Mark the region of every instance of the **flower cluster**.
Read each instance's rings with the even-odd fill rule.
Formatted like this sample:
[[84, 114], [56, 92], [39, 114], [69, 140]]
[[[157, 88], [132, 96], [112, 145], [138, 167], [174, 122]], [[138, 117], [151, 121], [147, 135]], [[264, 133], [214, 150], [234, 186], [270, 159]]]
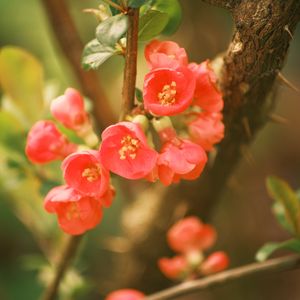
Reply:
[[[224, 128], [221, 111], [223, 107], [223, 101], [222, 96], [216, 86], [216, 77], [207, 60], [200, 64], [188, 63], [188, 58], [185, 50], [173, 42], [169, 41], [162, 42], [154, 40], [145, 47], [145, 56], [150, 72], [145, 76], [143, 92], [143, 103], [136, 107], [131, 116], [127, 116], [127, 121], [120, 122], [107, 128], [102, 134], [102, 143], [100, 149], [100, 154], [104, 167], [116, 174], [129, 179], [146, 179], [153, 182], [159, 180], [167, 186], [173, 183], [178, 183], [181, 179], [193, 180], [200, 176], [207, 161], [206, 151], [211, 151], [214, 145], [222, 139], [224, 134]], [[154, 149], [153, 139], [156, 145], [159, 150]]]
[[[58, 129], [53, 121], [38, 121], [31, 129], [28, 135], [26, 149], [27, 157], [34, 163], [47, 163], [56, 160], [63, 160], [62, 165], [63, 176], [67, 184], [55, 187], [49, 191], [44, 200], [44, 207], [47, 212], [56, 214], [58, 219], [59, 224], [64, 232], [74, 235], [79, 235], [90, 229], [94, 228], [101, 220], [103, 207], [110, 207], [115, 191], [113, 187], [110, 183], [110, 176], [109, 172], [102, 164], [99, 151], [91, 149], [87, 150], [78, 150], [78, 146], [70, 142]], [[52, 101], [50, 110], [55, 119], [67, 128], [72, 130], [88, 144], [94, 147], [97, 143], [97, 139], [93, 132], [88, 115], [84, 109], [84, 102], [82, 97], [79, 92], [72, 88], [68, 88], [63, 95]]]
[[150, 72], [145, 76], [143, 94], [143, 103], [138, 104], [126, 120], [108, 127], [102, 132], [100, 148], [98, 145], [99, 141], [92, 128], [89, 117], [84, 108], [84, 102], [79, 92], [69, 87], [63, 95], [53, 100], [50, 109], [54, 118], [65, 127], [73, 131], [90, 147], [86, 150], [79, 150], [78, 145], [71, 142], [57, 128], [55, 122], [49, 120], [37, 122], [29, 132], [26, 147], [26, 154], [33, 163], [45, 163], [55, 160], [63, 160], [62, 165], [63, 176], [66, 184], [51, 190], [45, 198], [45, 209], [50, 213], [56, 213], [61, 229], [70, 234], [80, 234], [96, 226], [101, 220], [103, 207], [109, 207], [114, 194], [114, 189], [110, 183], [110, 172], [131, 180], [144, 179], [153, 182], [158, 180], [167, 186], [182, 180], [193, 180], [200, 176], [207, 162], [207, 151], [211, 151], [214, 145], [223, 138], [224, 130], [221, 111], [223, 107], [223, 98], [216, 85], [216, 77], [207, 60], [201, 64], [189, 63], [186, 51], [175, 43], [170, 41], [161, 42], [154, 40], [145, 47], [145, 56]]
[[191, 216], [181, 220], [172, 226], [167, 233], [167, 240], [171, 249], [178, 253], [177, 255], [172, 258], [161, 258], [158, 263], [160, 269], [166, 277], [176, 280], [181, 280], [192, 279], [221, 271], [228, 267], [229, 261], [228, 256], [223, 251], [218, 251], [210, 254], [206, 259], [203, 252], [214, 245], [216, 238], [216, 230], [210, 225], [204, 224], [196, 217]]

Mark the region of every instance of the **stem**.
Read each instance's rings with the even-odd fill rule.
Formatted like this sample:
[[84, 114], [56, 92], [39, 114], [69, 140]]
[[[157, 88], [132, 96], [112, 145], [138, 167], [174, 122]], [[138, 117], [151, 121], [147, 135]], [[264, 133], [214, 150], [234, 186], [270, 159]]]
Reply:
[[114, 2], [110, 0], [102, 0], [105, 2], [109, 5], [113, 7], [122, 12], [124, 12], [124, 10], [121, 6]]
[[122, 95], [122, 105], [120, 117], [120, 120], [124, 120], [126, 115], [130, 112], [134, 105], [135, 93], [136, 78], [137, 68], [137, 54], [138, 30], [139, 12], [139, 8], [129, 8], [127, 13], [129, 21], [129, 25], [127, 35], [127, 41], [125, 57], [125, 65], [123, 86]]
[[93, 102], [94, 114], [98, 124], [99, 130], [112, 124], [115, 120], [114, 114], [103, 90], [99, 82], [99, 79], [96, 72], [91, 70], [87, 72], [82, 69], [81, 64], [81, 57], [83, 50], [83, 44], [81, 41], [75, 25], [69, 13], [68, 8], [64, 0], [41, 0], [42, 4], [43, 4], [51, 26], [59, 44], [64, 54], [72, 69], [74, 74], [78, 81], [84, 94], [90, 98]]
[[185, 295], [185, 296], [191, 293], [214, 287], [220, 284], [226, 284], [232, 281], [250, 276], [257, 275], [267, 274], [277, 272], [291, 270], [296, 269], [300, 267], [300, 255], [292, 255], [285, 257], [278, 258], [266, 261], [262, 263], [255, 263], [240, 267], [213, 275], [202, 279], [187, 282], [180, 284], [176, 286], [159, 292], [146, 297], [146, 300], [154, 300], [173, 299], [180, 296]]
[[45, 292], [41, 298], [41, 300], [51, 300], [55, 299], [56, 296], [59, 288], [60, 283], [62, 280], [68, 267], [75, 255], [83, 235], [78, 235], [80, 236], [69, 236], [65, 247], [63, 247], [63, 251], [57, 264], [54, 277], [52, 281], [45, 291]]

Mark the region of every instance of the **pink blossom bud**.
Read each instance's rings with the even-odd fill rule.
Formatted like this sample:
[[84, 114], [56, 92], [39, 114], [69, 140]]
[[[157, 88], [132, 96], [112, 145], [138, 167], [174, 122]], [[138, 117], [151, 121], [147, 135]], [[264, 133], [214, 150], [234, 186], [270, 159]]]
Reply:
[[145, 46], [145, 56], [149, 69], [164, 68], [177, 68], [181, 66], [185, 66], [188, 64], [188, 60], [186, 52], [184, 48], [180, 48], [178, 44], [172, 41], [162, 41], [154, 40]]
[[122, 290], [118, 290], [111, 293], [104, 299], [107, 300], [139, 300], [144, 299], [145, 295], [142, 293], [136, 290], [130, 289], [120, 289]]
[[65, 136], [59, 132], [54, 123], [50, 121], [42, 121], [44, 120], [36, 122], [31, 129], [28, 134], [25, 152], [30, 161], [34, 163], [45, 163], [64, 158], [76, 150], [77, 146], [69, 142]]
[[205, 275], [213, 274], [214, 273], [219, 272], [227, 268], [229, 264], [229, 259], [226, 253], [221, 251], [217, 252], [215, 252], [210, 255], [202, 264], [200, 268], [201, 273]]
[[171, 279], [179, 279], [183, 277], [187, 271], [188, 265], [186, 258], [183, 256], [179, 255], [172, 258], [163, 258], [159, 259], [158, 264], [159, 267], [162, 273], [167, 277]]
[[192, 252], [197, 250], [201, 251], [206, 249], [212, 246], [216, 239], [216, 231], [212, 226], [204, 224], [196, 217], [191, 216], [183, 219], [174, 224], [169, 230], [167, 234], [167, 238], [169, 245], [173, 250], [181, 253], [185, 253]]
[[80, 93], [76, 90], [72, 88], [67, 88], [64, 95], [60, 96], [52, 101], [50, 109], [53, 116], [66, 127], [73, 130], [77, 131], [81, 129], [88, 122], [88, 118], [87, 114], [84, 109], [84, 102], [82, 97]]

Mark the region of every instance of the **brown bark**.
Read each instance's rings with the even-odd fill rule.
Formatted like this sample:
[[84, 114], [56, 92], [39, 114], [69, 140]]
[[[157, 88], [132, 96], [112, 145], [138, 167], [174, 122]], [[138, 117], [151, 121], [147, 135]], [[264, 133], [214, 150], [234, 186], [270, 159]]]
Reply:
[[[174, 215], [182, 208], [185, 214], [194, 214], [199, 216], [203, 219], [207, 219], [218, 200], [228, 180], [242, 156], [243, 149], [254, 139], [255, 135], [268, 120], [268, 116], [274, 105], [274, 98], [270, 96], [278, 72], [282, 69], [287, 53], [291, 38], [290, 34], [295, 30], [296, 25], [300, 18], [300, 0], [259, 0], [227, 1], [228, 6], [224, 5], [225, 1], [211, 0], [206, 2], [230, 8], [236, 25], [232, 40], [224, 57], [220, 80], [220, 86], [223, 92], [225, 101], [224, 116], [226, 131], [225, 138], [218, 148], [218, 153], [213, 166], [203, 174], [200, 180], [192, 182], [182, 182], [179, 186], [171, 188], [160, 201], [156, 201], [155, 214], [150, 216], [155, 221], [150, 228], [148, 225], [138, 239], [134, 239], [135, 231], [126, 228], [132, 244], [132, 250], [122, 258], [132, 267], [129, 272], [123, 272], [117, 287], [134, 286], [149, 293], [167, 286], [167, 282], [159, 272], [156, 264], [157, 259], [168, 252], [165, 240], [165, 233], [167, 229], [174, 220]], [[137, 206], [137, 209], [130, 208], [137, 217], [143, 206]], [[113, 271], [120, 274], [118, 270]], [[140, 227], [144, 226], [140, 222]], [[119, 261], [119, 266], [123, 266]]]
[[64, 0], [42, 0], [47, 15], [53, 30], [61, 48], [75, 75], [81, 87], [84, 94], [90, 98], [93, 103], [94, 113], [99, 129], [103, 129], [114, 122], [116, 119], [108, 101], [102, 88], [98, 77], [96, 71], [89, 71], [87, 72], [82, 69], [81, 62], [81, 57], [83, 49], [83, 45]]

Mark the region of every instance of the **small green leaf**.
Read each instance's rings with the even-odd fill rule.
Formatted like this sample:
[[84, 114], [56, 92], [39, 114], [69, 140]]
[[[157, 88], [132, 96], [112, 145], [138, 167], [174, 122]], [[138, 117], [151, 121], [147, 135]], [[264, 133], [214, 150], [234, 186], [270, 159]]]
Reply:
[[128, 18], [126, 15], [122, 14], [118, 14], [105, 20], [98, 25], [96, 29], [96, 37], [100, 44], [104, 46], [108, 46], [115, 47], [116, 44], [120, 39], [126, 32], [128, 27]]
[[150, 1], [148, 0], [129, 0], [128, 2], [128, 6], [131, 7], [136, 8], [140, 7]]
[[282, 204], [285, 210], [285, 215], [287, 220], [291, 225], [295, 234], [298, 235], [300, 234], [300, 204], [297, 197], [296, 193], [292, 189], [286, 182], [274, 176], [267, 177], [266, 185], [269, 193], [272, 198], [276, 201]]
[[10, 100], [16, 105], [28, 120], [33, 122], [39, 119], [43, 111], [43, 70], [38, 60], [29, 53], [20, 48], [7, 46], [1, 49], [0, 56], [0, 85], [5, 93], [9, 96]]
[[111, 47], [107, 46], [104, 46], [99, 43], [97, 39], [94, 39], [87, 44], [84, 49], [82, 57], [82, 64], [85, 70], [86, 69], [96, 69], [109, 58], [114, 55], [117, 54], [117, 51]]
[[170, 35], [176, 32], [181, 22], [182, 16], [182, 11], [181, 6], [178, 0], [157, 0], [154, 5], [153, 8], [161, 12], [167, 13], [169, 17], [169, 20], [166, 26], [162, 32], [162, 33], [166, 35]]
[[135, 91], [136, 98], [138, 102], [143, 102], [143, 92], [138, 88], [136, 88]]
[[289, 250], [295, 252], [300, 252], [300, 240], [296, 239], [292, 239], [287, 241], [279, 243], [268, 243], [261, 247], [256, 254], [256, 260], [260, 262], [264, 261], [274, 252], [278, 250], [283, 249]]
[[272, 206], [272, 211], [276, 218], [278, 222], [281, 226], [292, 234], [295, 232], [293, 232], [293, 228], [291, 225], [287, 220], [285, 213], [285, 209], [283, 205], [281, 203], [277, 202], [275, 202]]
[[145, 13], [145, 14], [141, 16], [139, 24], [139, 40], [142, 41], [146, 41], [151, 39], [160, 34], [163, 30], [167, 24], [169, 20], [169, 17], [167, 13], [163, 13], [155, 10], [150, 10]]

